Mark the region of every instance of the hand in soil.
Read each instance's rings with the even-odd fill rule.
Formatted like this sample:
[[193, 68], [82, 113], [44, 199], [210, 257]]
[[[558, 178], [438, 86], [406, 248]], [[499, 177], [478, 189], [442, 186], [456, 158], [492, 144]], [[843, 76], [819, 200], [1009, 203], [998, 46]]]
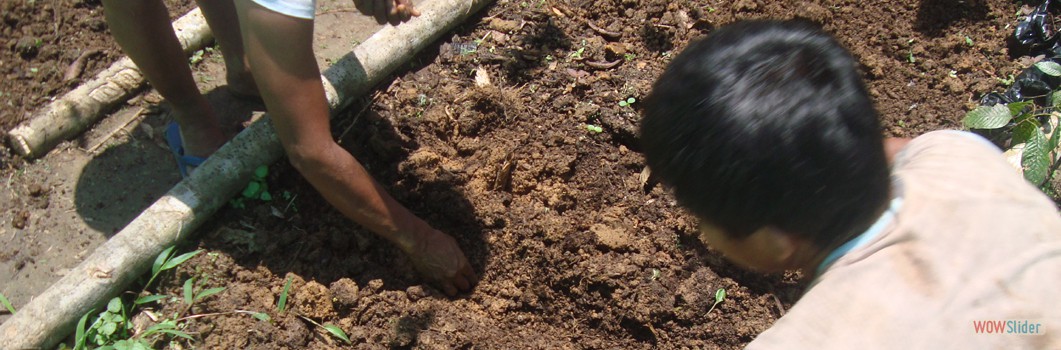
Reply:
[[452, 296], [456, 295], [458, 291], [468, 291], [477, 281], [477, 277], [457, 243], [451, 236], [436, 230], [432, 230], [426, 235], [421, 238], [408, 254], [413, 264], [422, 276], [432, 281], [444, 291], [447, 295]]
[[354, 0], [355, 5], [359, 11], [366, 15], [375, 17], [379, 24], [388, 23], [395, 25], [408, 21], [413, 17], [417, 17], [421, 14], [414, 6], [411, 0]]

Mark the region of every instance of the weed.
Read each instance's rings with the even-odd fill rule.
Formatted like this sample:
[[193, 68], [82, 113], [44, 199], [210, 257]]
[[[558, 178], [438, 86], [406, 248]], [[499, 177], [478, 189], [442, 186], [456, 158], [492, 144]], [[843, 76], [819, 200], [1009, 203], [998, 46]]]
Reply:
[[252, 177], [241, 193], [241, 197], [234, 198], [229, 202], [233, 207], [239, 209], [243, 209], [246, 205], [245, 200], [255, 200], [255, 199], [267, 202], [272, 200], [273, 198], [271, 194], [268, 190], [266, 179], [269, 173], [268, 166], [263, 165], [256, 168]]
[[[95, 313], [93, 309], [81, 317], [75, 331], [75, 350], [86, 349], [91, 344], [97, 346], [101, 349], [150, 349], [156, 335], [167, 335], [189, 339], [194, 339], [187, 334], [177, 329], [177, 322], [173, 320], [167, 320], [148, 328], [139, 334], [132, 334], [133, 328], [128, 315], [139, 306], [168, 298], [168, 295], [147, 295], [136, 298], [128, 308], [120, 297], [114, 297], [108, 303], [106, 309], [95, 315], [93, 323], [87, 324], [90, 317]], [[151, 276], [144, 286], [144, 291], [163, 272], [174, 268], [202, 252], [198, 250], [173, 257], [175, 247], [168, 247], [153, 261]], [[213, 288], [202, 291], [197, 295], [193, 296], [192, 300], [198, 300], [217, 293], [224, 289]], [[186, 281], [185, 286], [191, 285]]]
[[196, 50], [189, 58], [189, 63], [193, 65], [200, 63], [203, 60], [204, 50]]
[[582, 60], [583, 58], [583, 54], [585, 50], [585, 47], [582, 47], [577, 50], [573, 52], [567, 56], [571, 59], [576, 60]]
[[323, 324], [318, 323], [307, 317], [303, 316], [298, 316], [310, 323], [327, 331], [333, 336], [341, 340], [347, 344], [351, 344], [350, 340], [346, 333], [339, 327], [334, 325], [328, 324]]
[[14, 315], [16, 312], [15, 308], [12, 305], [6, 297], [1, 293], [0, 294], [0, 304], [1, 304], [8, 310], [10, 314]]
[[626, 107], [631, 105], [635, 103], [636, 102], [636, 98], [632, 97], [630, 97], [622, 101], [621, 99], [617, 104], [621, 107]]
[[636, 58], [636, 54], [630, 53], [625, 53], [624, 56], [624, 60], [628, 62], [633, 60]]
[[716, 291], [715, 296], [715, 301], [707, 313], [709, 314], [716, 306], [724, 301], [726, 297], [726, 292], [724, 288], [720, 288]]
[[974, 42], [969, 36], [965, 36], [964, 39], [966, 44], [971, 47], [972, 46], [974, 46]]
[[603, 132], [603, 128], [599, 126], [591, 124], [587, 124], [586, 127], [587, 130], [594, 133], [601, 133]]
[[194, 282], [195, 278], [190, 278], [183, 284], [184, 298], [185, 304], [189, 307], [195, 302], [207, 297], [218, 293], [226, 289], [223, 287], [219, 287], [202, 290], [197, 293], [194, 293]]
[[1014, 75], [1010, 74], [1007, 78], [1003, 78], [995, 77], [995, 78], [1000, 84], [1008, 86], [1008, 85], [1012, 85], [1015, 81], [1015, 79]]
[[290, 287], [292, 282], [292, 278], [288, 277], [286, 281], [279, 298], [277, 304], [277, 312], [281, 313], [285, 312], [287, 304], [287, 300]]

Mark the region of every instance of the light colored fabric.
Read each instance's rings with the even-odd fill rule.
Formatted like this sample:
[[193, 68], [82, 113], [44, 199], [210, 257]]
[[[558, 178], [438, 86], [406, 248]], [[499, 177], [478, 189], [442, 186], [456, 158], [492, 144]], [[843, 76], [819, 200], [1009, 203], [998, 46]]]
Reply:
[[315, 6], [316, 0], [250, 0], [257, 4], [276, 12], [293, 17], [313, 20], [315, 13]]
[[[844, 255], [826, 269], [787, 314], [747, 346], [753, 349], [1061, 349], [1061, 310], [1056, 294], [1061, 288], [1061, 217], [1052, 201], [1014, 172], [996, 147], [964, 134], [952, 132], [935, 132], [916, 138], [899, 153], [892, 173], [901, 185], [902, 207], [889, 227], [873, 241]], [[976, 332], [975, 321], [1018, 321], [1010, 326], [1039, 324], [1039, 335]]]

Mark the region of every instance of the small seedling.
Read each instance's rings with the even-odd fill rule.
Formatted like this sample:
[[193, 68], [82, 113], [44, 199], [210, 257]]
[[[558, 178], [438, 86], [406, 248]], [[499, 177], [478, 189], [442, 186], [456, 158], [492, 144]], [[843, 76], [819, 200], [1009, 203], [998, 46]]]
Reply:
[[207, 297], [218, 293], [224, 290], [226, 288], [222, 287], [211, 288], [204, 290], [202, 290], [197, 293], [193, 293], [194, 286], [194, 282], [195, 278], [191, 278], [186, 280], [183, 286], [184, 296], [184, 300], [186, 305], [191, 306], [195, 302]]
[[2, 304], [10, 314], [14, 315], [16, 312], [15, 308], [12, 305], [8, 299], [1, 293], [0, 294], [0, 304]]
[[620, 100], [618, 104], [621, 107], [626, 107], [631, 105], [635, 103], [636, 99], [634, 97], [630, 97], [625, 100]]
[[203, 60], [204, 50], [199, 50], [197, 51], [196, 51], [190, 56], [189, 61], [190, 64], [194, 65], [202, 61]]
[[974, 42], [970, 37], [966, 36], [963, 38], [965, 39], [965, 43], [969, 46], [974, 46]]
[[724, 301], [726, 297], [726, 292], [724, 288], [720, 288], [716, 291], [715, 296], [715, 301], [708, 311], [708, 315], [716, 306]]
[[908, 54], [908, 58], [909, 63], [916, 63], [916, 59], [914, 55], [912, 49]]
[[287, 300], [290, 286], [293, 280], [289, 277], [286, 281], [281, 294], [278, 300], [277, 307], [277, 311], [281, 313], [285, 312], [287, 304]]
[[625, 53], [624, 56], [625, 61], [629, 61], [628, 62], [633, 60], [636, 58], [636, 54], [630, 53]]
[[584, 53], [585, 49], [585, 47], [581, 47], [576, 51], [572, 52], [569, 56], [569, 58], [576, 60], [582, 60], [583, 58], [582, 54]]
[[346, 333], [340, 328], [337, 326], [329, 324], [323, 324], [318, 323], [307, 317], [303, 316], [298, 316], [310, 323], [327, 331], [333, 336], [341, 340], [347, 344], [351, 344], [350, 340]]
[[599, 126], [591, 124], [587, 124], [586, 127], [587, 130], [594, 133], [599, 133], [603, 132], [603, 128]]
[[957, 78], [957, 71], [955, 70], [950, 70], [947, 75], [953, 78]]
[[202, 252], [202, 249], [180, 255], [171, 259], [175, 246], [171, 246], [163, 251], [156, 259], [152, 266], [152, 274], [148, 282], [144, 286], [145, 290], [154, 281], [161, 272], [174, 268]]

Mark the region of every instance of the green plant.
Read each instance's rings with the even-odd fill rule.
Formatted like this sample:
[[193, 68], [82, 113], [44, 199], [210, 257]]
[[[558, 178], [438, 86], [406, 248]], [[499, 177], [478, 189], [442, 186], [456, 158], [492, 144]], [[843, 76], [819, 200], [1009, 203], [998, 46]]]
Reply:
[[256, 168], [251, 179], [241, 192], [241, 196], [229, 201], [232, 206], [238, 209], [245, 208], [245, 200], [252, 200], [271, 201], [273, 198], [268, 189], [266, 178], [269, 172], [268, 167], [264, 165]]
[[597, 125], [589, 124], [587, 124], [586, 127], [587, 130], [594, 133], [599, 133], [603, 132], [603, 128]]
[[621, 99], [617, 104], [621, 107], [626, 107], [631, 105], [635, 103], [636, 102], [636, 98], [632, 97], [630, 97], [622, 101]]
[[277, 303], [277, 311], [281, 313], [285, 312], [286, 308], [288, 295], [291, 283], [292, 283], [292, 278], [288, 277], [283, 288], [280, 296]]
[[347, 344], [351, 344], [350, 340], [346, 333], [339, 327], [334, 325], [328, 324], [323, 324], [318, 323], [307, 317], [303, 316], [298, 316], [310, 323], [327, 331], [333, 336], [341, 340]]
[[[138, 334], [132, 334], [133, 329], [128, 317], [136, 308], [142, 305], [158, 301], [170, 297], [166, 295], [147, 295], [136, 298], [129, 307], [122, 301], [121, 297], [114, 297], [108, 303], [106, 309], [96, 315], [92, 309], [80, 318], [75, 333], [74, 350], [87, 349], [88, 344], [94, 345], [101, 349], [150, 349], [155, 337], [159, 335], [169, 335], [189, 339], [193, 339], [189, 335], [177, 329], [177, 323], [173, 320], [166, 320], [150, 327]], [[173, 257], [175, 247], [168, 247], [153, 261], [151, 275], [140, 294], [147, 289], [161, 273], [174, 268], [202, 252], [198, 250]], [[213, 288], [199, 292], [192, 300], [198, 300], [217, 293], [224, 289]], [[94, 320], [91, 324], [87, 323], [94, 314]]]
[[708, 311], [708, 315], [716, 306], [724, 301], [726, 297], [726, 292], [724, 288], [720, 288], [716, 291], [715, 296], [715, 301]]
[[15, 309], [7, 298], [1, 293], [0, 294], [0, 304], [2, 304], [12, 315], [16, 313]]
[[185, 304], [190, 307], [193, 303], [225, 290], [225, 287], [218, 287], [201, 290], [197, 293], [193, 292], [195, 278], [190, 278], [183, 284], [184, 300]]
[[964, 37], [965, 43], [969, 46], [974, 46], [974, 42], [970, 37], [966, 36]]
[[[1061, 161], [1058, 157], [1058, 146], [1061, 139], [1061, 128], [1049, 124], [1049, 119], [1061, 117], [1061, 91], [1054, 91], [1049, 95], [1048, 106], [1039, 106], [1031, 101], [1016, 102], [991, 106], [981, 106], [967, 113], [963, 121], [964, 126], [970, 129], [999, 130], [1002, 140], [995, 141], [1007, 141], [1011, 145], [1024, 144], [1021, 160], [1024, 176], [1028, 181], [1037, 186], [1041, 186], [1050, 179], [1051, 168]], [[1045, 74], [1053, 76], [1061, 76], [1061, 65], [1053, 62], [1041, 61], [1034, 66]]]

